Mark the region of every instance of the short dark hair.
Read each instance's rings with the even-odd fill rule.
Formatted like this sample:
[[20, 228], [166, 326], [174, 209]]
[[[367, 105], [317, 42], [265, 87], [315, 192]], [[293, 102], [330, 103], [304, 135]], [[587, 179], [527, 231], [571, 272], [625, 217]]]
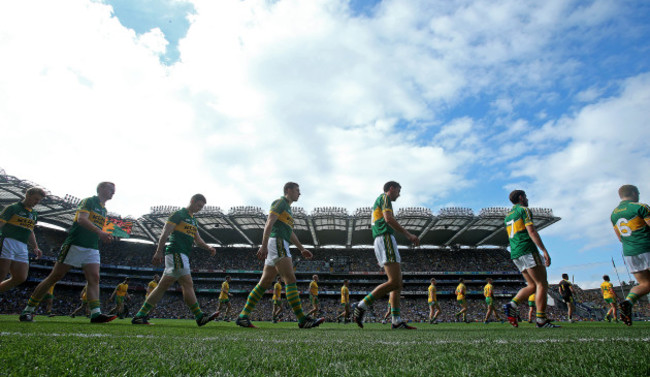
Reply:
[[639, 194], [639, 191], [637, 187], [633, 185], [628, 184], [620, 187], [618, 191], [620, 199], [621, 198], [628, 198], [633, 196]]
[[227, 279], [231, 279], [231, 277], [232, 276], [228, 275], [224, 278], [227, 280]]
[[562, 277], [563, 279], [567, 280], [569, 278], [568, 274], [564, 273], [563, 272]]
[[104, 181], [99, 183], [96, 189], [97, 193], [98, 193], [100, 189], [106, 186], [110, 185], [114, 186], [116, 185], [112, 182]]
[[509, 196], [509, 200], [514, 204], [518, 204], [520, 200], [521, 199], [519, 199], [521, 195], [525, 195], [525, 192], [526, 191], [517, 189], [517, 190], [512, 191]]
[[294, 182], [286, 182], [283, 188], [283, 192], [286, 194], [288, 190], [294, 189], [295, 188], [299, 186], [300, 185]]
[[401, 189], [401, 185], [395, 181], [389, 181], [385, 183], [383, 187], [383, 192], [385, 192], [389, 191], [391, 187], [394, 187], [398, 189]]
[[610, 279], [608, 275], [603, 275], [603, 280], [604, 280], [608, 282], [610, 281]]
[[191, 201], [192, 203], [197, 201], [201, 201], [205, 203], [207, 203], [207, 201], [204, 195], [200, 194], [196, 194], [191, 197]]
[[459, 280], [459, 283], [463, 283], [464, 281], [464, 279], [463, 278], [459, 278], [458, 282]]
[[45, 190], [39, 187], [31, 187], [25, 191], [25, 197], [35, 195], [37, 194], [43, 197], [47, 196]]

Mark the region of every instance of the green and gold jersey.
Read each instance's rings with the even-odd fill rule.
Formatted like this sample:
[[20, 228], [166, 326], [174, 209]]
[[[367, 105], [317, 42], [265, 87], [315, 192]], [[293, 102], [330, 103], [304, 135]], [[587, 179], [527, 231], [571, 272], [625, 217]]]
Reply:
[[533, 253], [538, 251], [536, 246], [530, 237], [526, 228], [527, 225], [533, 225], [533, 216], [531, 210], [518, 204], [516, 204], [508, 213], [505, 219], [506, 230], [509, 238], [510, 246], [511, 259], [516, 259], [524, 255]]
[[125, 297], [128, 291], [128, 284], [124, 283], [122, 283], [118, 285], [116, 289], [116, 295], [120, 297]]
[[489, 283], [484, 286], [484, 295], [486, 298], [488, 297], [492, 298], [493, 296], [493, 288], [492, 284]]
[[346, 304], [349, 303], [349, 289], [344, 284], [341, 289], [341, 302], [342, 304]]
[[279, 220], [273, 224], [270, 237], [275, 238], [280, 238], [290, 242], [290, 239], [293, 232], [294, 221], [290, 205], [284, 196], [272, 202], [270, 213], [277, 215]]
[[168, 218], [167, 223], [175, 224], [175, 227], [169, 238], [170, 242], [166, 249], [165, 254], [171, 254], [180, 253], [188, 255], [190, 252], [194, 243], [194, 239], [197, 233], [197, 222], [194, 216], [190, 215], [186, 207], [175, 212]]
[[229, 290], [229, 284], [226, 280], [222, 283], [221, 290], [219, 297], [220, 300], [227, 299], [229, 299], [229, 294], [228, 296]]
[[435, 285], [431, 284], [428, 289], [428, 302], [432, 302], [437, 301], [437, 291]]
[[88, 213], [88, 219], [94, 226], [101, 230], [104, 226], [106, 221], [107, 211], [105, 207], [101, 204], [98, 196], [91, 197], [81, 201], [77, 208], [74, 220], [64, 244], [65, 245], [75, 245], [81, 247], [95, 249], [99, 249], [99, 236], [91, 231], [83, 227], [78, 223], [79, 215], [82, 213]]
[[603, 296], [604, 299], [608, 299], [615, 298], [616, 296], [614, 292], [613, 286], [610, 282], [604, 281], [600, 286]]
[[387, 224], [383, 216], [384, 212], [393, 212], [392, 203], [390, 199], [387, 194], [383, 193], [374, 201], [371, 217], [371, 223], [372, 233], [373, 239], [386, 233], [393, 234], [394, 230]]
[[646, 204], [623, 200], [613, 212], [611, 216], [611, 221], [613, 225], [619, 232], [623, 246], [623, 254], [626, 256], [636, 256], [650, 251], [650, 228], [645, 221], [650, 219], [650, 207]]
[[280, 283], [275, 283], [273, 291], [273, 295], [272, 300], [276, 300], [276, 301], [281, 299], [281, 295], [282, 287]]
[[457, 295], [457, 300], [461, 300], [465, 299], [466, 287], [463, 283], [459, 283], [455, 291], [456, 297]]
[[0, 215], [0, 223], [4, 223], [4, 225], [0, 231], [0, 236], [10, 238], [27, 244], [29, 237], [32, 232], [37, 221], [37, 212], [32, 209], [27, 209], [22, 202], [17, 202], [5, 208]]
[[309, 287], [309, 291], [310, 295], [314, 296], [318, 296], [318, 283], [317, 285], [316, 281], [312, 280], [310, 283]]

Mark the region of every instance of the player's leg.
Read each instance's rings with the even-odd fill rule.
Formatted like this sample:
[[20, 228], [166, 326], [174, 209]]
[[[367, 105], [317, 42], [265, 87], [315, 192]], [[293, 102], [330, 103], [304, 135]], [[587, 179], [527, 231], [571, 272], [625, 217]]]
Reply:
[[518, 327], [518, 318], [517, 309], [519, 304], [526, 301], [529, 296], [536, 291], [537, 287], [535, 282], [530, 275], [527, 270], [523, 270], [522, 275], [526, 281], [527, 285], [519, 290], [509, 303], [503, 305], [504, 313], [506, 317], [512, 326]]
[[228, 319], [232, 306], [229, 299], [229, 301], [226, 302], [226, 311], [224, 316], [227, 320]]
[[145, 301], [135, 316], [132, 321], [133, 324], [148, 324], [148, 322], [144, 320], [162, 298], [167, 290], [176, 282], [177, 278], [171, 275], [163, 274], [163, 275], [158, 284], [150, 293], [146, 298]]
[[438, 316], [441, 314], [441, 308], [438, 302], [437, 301], [435, 305], [435, 310], [433, 320], [434, 322], [437, 321]]
[[541, 260], [537, 262], [536, 266], [526, 269], [526, 272], [536, 285], [535, 308], [536, 306], [536, 324], [538, 328], [556, 328], [561, 326], [552, 324], [547, 318], [546, 314], [547, 302], [548, 284], [546, 267], [542, 264]]
[[42, 281], [36, 287], [29, 299], [27, 305], [21, 314], [20, 319], [22, 321], [31, 321], [32, 316], [36, 308], [51, 286], [55, 284], [65, 276], [72, 266], [57, 262], [56, 262], [50, 274]]
[[5, 280], [0, 283], [0, 293], [7, 291], [23, 283], [27, 278], [29, 268], [29, 264], [8, 259], [0, 258], [0, 280], [6, 277], [8, 271], [11, 276]]
[[612, 311], [612, 315], [616, 322], [618, 322], [617, 309], [616, 303], [614, 300], [611, 304], [610, 302], [610, 310]]
[[205, 314], [201, 309], [195, 294], [191, 274], [187, 274], [178, 278], [178, 282], [181, 287], [184, 301], [194, 316], [196, 321], [199, 326], [202, 326], [216, 318], [217, 314], [216, 312], [211, 314]]
[[[266, 290], [270, 288], [278, 273], [275, 267], [265, 263], [263, 270], [262, 276], [257, 284], [250, 293], [244, 307], [240, 313], [236, 323], [243, 327], [253, 327], [248, 318], [263, 296]], [[295, 284], [295, 277], [294, 279], [294, 286]]]
[[109, 316], [101, 313], [100, 300], [100, 289], [99, 285], [100, 273], [100, 263], [87, 263], [82, 265], [82, 270], [84, 273], [87, 283], [87, 299], [91, 314], [91, 322], [103, 323], [104, 322], [109, 322], [118, 317], [116, 316]]
[[[300, 326], [304, 326], [308, 321], [312, 321], [312, 319], [304, 314], [301, 303], [298, 290], [296, 284], [296, 280], [293, 268], [292, 259], [289, 257], [284, 257], [278, 261], [275, 265], [276, 270], [280, 275], [285, 283], [287, 300], [298, 321]], [[320, 325], [324, 319], [318, 319], [316, 326]], [[270, 280], [269, 287], [272, 282], [272, 280]]]
[[642, 297], [650, 292], [650, 269], [646, 269], [632, 273], [639, 284], [631, 289], [626, 298], [620, 305], [620, 316], [624, 323], [629, 326], [632, 324], [632, 309], [635, 303]]

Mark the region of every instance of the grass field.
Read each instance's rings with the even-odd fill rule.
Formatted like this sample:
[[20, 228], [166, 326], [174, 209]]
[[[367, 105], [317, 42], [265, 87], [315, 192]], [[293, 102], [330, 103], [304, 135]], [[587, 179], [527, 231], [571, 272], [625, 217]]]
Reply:
[[155, 326], [135, 326], [125, 319], [106, 324], [90, 324], [86, 318], [45, 317], [37, 316], [35, 323], [20, 323], [16, 316], [0, 316], [0, 374], [23, 376], [102, 375], [140, 376], [145, 375], [168, 376], [195, 375], [218, 376], [528, 376], [650, 376], [650, 323], [636, 323], [631, 327], [611, 323], [586, 323], [564, 324], [562, 329], [537, 329], [526, 323], [515, 329], [506, 324], [419, 324], [416, 331], [391, 331], [389, 325], [367, 324], [363, 330], [352, 324], [325, 323], [317, 329], [299, 330], [294, 322], [275, 324], [258, 322], [259, 329], [240, 329], [232, 322], [211, 323], [200, 329], [192, 320], [152, 320]]

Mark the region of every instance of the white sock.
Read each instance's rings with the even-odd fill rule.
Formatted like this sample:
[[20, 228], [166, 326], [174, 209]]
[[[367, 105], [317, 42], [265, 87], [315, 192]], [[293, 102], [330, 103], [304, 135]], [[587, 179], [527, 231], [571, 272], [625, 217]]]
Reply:
[[362, 300], [357, 306], [361, 308], [362, 309], [366, 310], [368, 309], [366, 304], [365, 301]]

